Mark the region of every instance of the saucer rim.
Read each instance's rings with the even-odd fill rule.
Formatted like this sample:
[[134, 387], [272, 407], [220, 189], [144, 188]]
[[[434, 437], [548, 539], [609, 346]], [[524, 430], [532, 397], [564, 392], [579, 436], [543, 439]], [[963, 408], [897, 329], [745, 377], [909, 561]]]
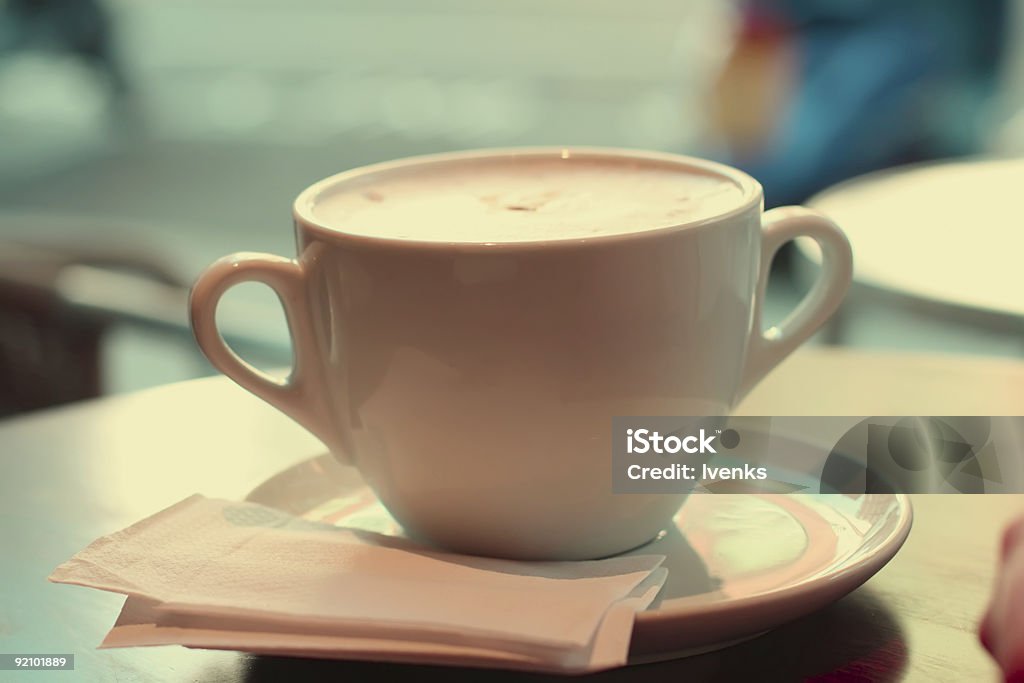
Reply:
[[[883, 494], [895, 501], [899, 512], [897, 523], [887, 536], [871, 551], [860, 555], [854, 559], [841, 562], [836, 566], [811, 578], [798, 580], [757, 594], [714, 601], [681, 605], [677, 603], [690, 601], [685, 597], [662, 602], [657, 608], [638, 613], [636, 618], [637, 624], [654, 625], [666, 621], [674, 621], [683, 617], [690, 618], [736, 612], [783, 603], [826, 592], [824, 588], [832, 588], [844, 595], [860, 586], [895, 557], [909, 536], [913, 523], [914, 516], [911, 498], [905, 493]], [[813, 494], [818, 499], [827, 500], [829, 495], [842, 494]], [[869, 539], [871, 535], [865, 535], [862, 541]], [[857, 548], [863, 547], [863, 541]]]

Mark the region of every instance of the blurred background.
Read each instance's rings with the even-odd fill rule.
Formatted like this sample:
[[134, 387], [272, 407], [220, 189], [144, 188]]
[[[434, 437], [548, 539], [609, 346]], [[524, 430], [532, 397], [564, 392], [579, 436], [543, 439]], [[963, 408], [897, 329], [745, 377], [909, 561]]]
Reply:
[[[768, 206], [809, 201], [833, 206], [855, 245], [859, 279], [841, 316], [816, 341], [857, 346], [1024, 356], [1024, 282], [1016, 259], [1024, 245], [1024, 214], [1003, 210], [978, 218], [976, 203], [1013, 199], [1016, 178], [1024, 188], [1024, 166], [1008, 160], [1024, 156], [1024, 6], [1023, 0], [686, 0], [520, 0], [514, 3], [489, 0], [290, 0], [0, 0], [0, 416], [97, 395], [126, 391], [213, 373], [191, 340], [185, 313], [188, 284], [205, 265], [223, 254], [244, 249], [294, 255], [290, 202], [307, 184], [347, 168], [408, 155], [478, 147], [522, 145], [611, 145], [681, 152], [726, 161], [753, 173], [765, 185]], [[270, 291], [254, 284], [230, 291], [219, 311], [228, 341], [258, 366], [287, 366], [291, 356], [283, 316]], [[925, 184], [914, 194], [876, 182], [860, 195], [821, 191], [849, 178], [891, 167], [962, 158], [938, 193]], [[766, 319], [780, 318], [793, 306], [814, 275], [814, 249], [789, 248], [776, 260]], [[884, 206], [887, 218], [852, 212], [846, 224], [843, 207]], [[999, 172], [962, 185], [960, 179], [998, 162]], [[906, 199], [892, 208], [876, 198], [880, 191]], [[925, 242], [945, 251], [930, 259], [917, 250]], [[940, 218], [916, 210], [926, 202]]]

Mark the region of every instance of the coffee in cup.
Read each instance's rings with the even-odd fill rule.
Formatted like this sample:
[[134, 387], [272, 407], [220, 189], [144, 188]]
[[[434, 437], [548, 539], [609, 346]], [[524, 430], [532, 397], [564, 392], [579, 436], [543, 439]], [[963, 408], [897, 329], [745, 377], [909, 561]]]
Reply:
[[648, 231], [711, 218], [734, 208], [742, 200], [742, 188], [728, 178], [670, 164], [636, 164], [617, 159], [587, 158], [568, 162], [560, 157], [521, 160], [498, 158], [441, 169], [414, 169], [333, 187], [316, 196], [310, 208], [312, 215], [326, 226], [337, 226], [347, 233], [375, 237], [436, 242], [500, 244], [598, 237]]

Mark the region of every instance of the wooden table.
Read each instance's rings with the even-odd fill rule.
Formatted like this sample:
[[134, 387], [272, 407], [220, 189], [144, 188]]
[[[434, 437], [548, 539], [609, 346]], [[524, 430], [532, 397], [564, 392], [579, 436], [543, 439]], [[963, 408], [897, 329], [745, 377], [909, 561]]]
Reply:
[[[0, 680], [30, 680], [261, 681], [324, 679], [356, 681], [384, 676], [420, 680], [429, 675], [456, 681], [538, 679], [542, 677], [516, 673], [261, 657], [169, 647], [102, 651], [95, 649], [119, 610], [122, 597], [45, 581], [50, 570], [96, 537], [125, 526], [192, 493], [240, 497], [280, 469], [321, 452], [321, 444], [267, 406], [225, 380], [212, 378], [74, 405], [0, 423], [0, 526], [2, 581], [0, 585], [0, 652], [75, 653], [76, 673], [0, 674]], [[1002, 526], [1024, 508], [1018, 496], [915, 496], [915, 525], [907, 544], [890, 565], [853, 594], [820, 612], [733, 648], [683, 660], [623, 669], [597, 675], [603, 680], [796, 680], [818, 677], [828, 680], [993, 681], [996, 670], [974, 635], [992, 579], [997, 542]], [[838, 414], [863, 415], [1024, 414], [1024, 364], [1008, 360], [805, 349], [789, 360], [756, 389], [740, 409], [749, 414]]]

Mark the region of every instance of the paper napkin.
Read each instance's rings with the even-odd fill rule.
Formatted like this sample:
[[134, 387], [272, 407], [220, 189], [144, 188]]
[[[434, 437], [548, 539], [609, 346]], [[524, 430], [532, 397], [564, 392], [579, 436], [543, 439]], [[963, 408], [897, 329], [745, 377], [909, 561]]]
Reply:
[[519, 562], [457, 555], [431, 550], [403, 539], [307, 521], [264, 506], [193, 496], [128, 528], [97, 540], [53, 572], [51, 581], [87, 586], [130, 596], [103, 647], [170, 644], [293, 655], [503, 667], [547, 671], [582, 672], [625, 664], [635, 613], [651, 604], [666, 577], [662, 556], [631, 556], [584, 562]]

